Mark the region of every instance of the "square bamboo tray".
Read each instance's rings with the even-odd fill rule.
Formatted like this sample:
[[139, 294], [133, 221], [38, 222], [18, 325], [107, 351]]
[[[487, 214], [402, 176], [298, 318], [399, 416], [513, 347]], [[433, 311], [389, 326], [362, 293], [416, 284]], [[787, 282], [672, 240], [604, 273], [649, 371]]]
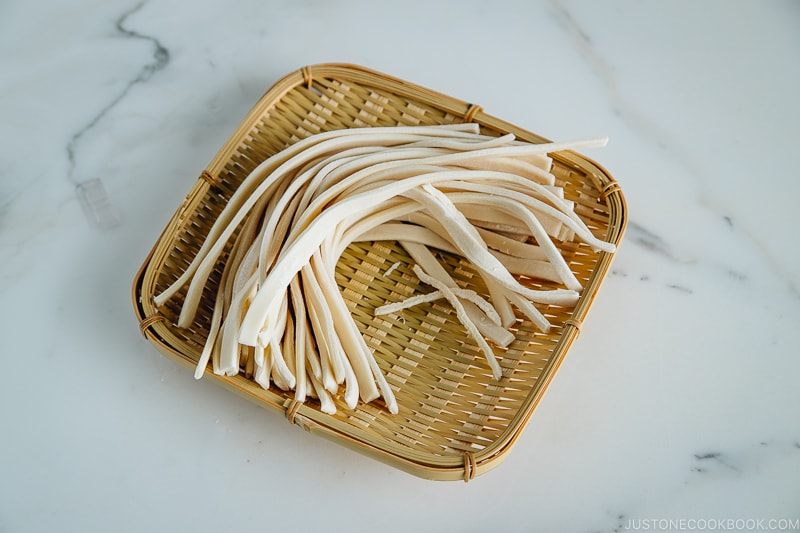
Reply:
[[[432, 480], [469, 480], [497, 466], [518, 438], [576, 337], [612, 260], [611, 254], [597, 253], [582, 243], [556, 243], [585, 289], [575, 308], [540, 307], [553, 325], [549, 333], [541, 333], [521, 316], [513, 328], [517, 340], [498, 355], [504, 376], [495, 381], [483, 357], [446, 303], [433, 303], [405, 310], [401, 319], [373, 316], [372, 310], [392, 298], [399, 299], [419, 283], [411, 270], [411, 260], [395, 242], [351, 244], [337, 265], [337, 280], [361, 331], [396, 394], [400, 412], [392, 416], [378, 400], [349, 410], [340, 396], [336, 398], [337, 415], [323, 414], [314, 399], [301, 404], [275, 387], [265, 390], [242, 373], [234, 377], [218, 376], [207, 369], [205, 377], [270, 410], [284, 413], [290, 422], [412, 474]], [[540, 143], [547, 140], [483, 112], [480, 107], [356, 65], [322, 64], [293, 71], [275, 84], [257, 103], [200, 176], [167, 225], [133, 281], [133, 303], [141, 331], [162, 353], [186, 365], [195, 367], [207, 335], [216, 287], [226, 255], [222, 256], [191, 328], [176, 327], [183, 291], [161, 308], [152, 299], [185, 270], [222, 208], [245, 177], [263, 160], [311, 134], [340, 128], [477, 122], [484, 133], [495, 135], [510, 133], [527, 142]], [[580, 215], [597, 237], [619, 244], [626, 225], [626, 206], [618, 183], [600, 166], [575, 152], [553, 152], [553, 173]], [[445, 262], [458, 282], [485, 295], [486, 289], [469, 264], [445, 255]], [[533, 288], [553, 288], [548, 282], [524, 281]], [[397, 261], [402, 264], [387, 277], [382, 274]]]

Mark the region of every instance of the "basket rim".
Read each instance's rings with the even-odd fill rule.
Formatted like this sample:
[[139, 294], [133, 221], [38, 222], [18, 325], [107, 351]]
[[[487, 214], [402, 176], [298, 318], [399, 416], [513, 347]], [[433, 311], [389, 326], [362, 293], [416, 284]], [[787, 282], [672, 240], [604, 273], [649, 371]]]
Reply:
[[[271, 390], [266, 390], [240, 375], [230, 377], [217, 375], [207, 368], [204, 376], [265, 408], [287, 414], [292, 409], [290, 420], [308, 431], [328, 438], [416, 476], [439, 480], [470, 479], [497, 466], [515, 444], [546, 391], [574, 341], [613, 259], [613, 254], [600, 252], [598, 260], [576, 306], [539, 378], [500, 435], [483, 449], [465, 453], [463, 457], [423, 453], [406, 449], [400, 454], [391, 445], [361, 429], [325, 414], [309, 405], [291, 406], [287, 399]], [[395, 94], [410, 97], [448, 113], [466, 118], [492, 130], [514, 134], [521, 139], [535, 143], [550, 142], [545, 138], [484, 112], [479, 106], [364, 67], [347, 63], [322, 63], [292, 71], [274, 83], [253, 106], [207, 166], [203, 172], [216, 176], [259, 118], [288, 92], [302, 84], [312, 85], [314, 79], [321, 77], [370, 84], [380, 83]], [[134, 311], [143, 334], [160, 352], [189, 366], [195, 367], [197, 363], [170, 340], [172, 324], [167, 320], [157, 320], [159, 314], [149, 296], [143, 293], [151, 266], [163, 260], [160, 248], [165, 238], [171, 235], [206, 192], [211, 185], [201, 174], [184, 201], [172, 216], [139, 269], [131, 287]], [[576, 152], [566, 151], [550, 154], [553, 158], [568, 166], [581, 168], [608, 204], [609, 216], [606, 240], [619, 246], [627, 224], [627, 211], [625, 199], [617, 182], [605, 169], [594, 161]]]

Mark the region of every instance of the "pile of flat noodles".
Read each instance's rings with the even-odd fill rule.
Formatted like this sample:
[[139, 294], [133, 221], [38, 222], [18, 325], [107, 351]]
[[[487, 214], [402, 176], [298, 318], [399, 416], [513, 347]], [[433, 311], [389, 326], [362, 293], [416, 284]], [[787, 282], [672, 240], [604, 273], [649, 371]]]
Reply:
[[[303, 139], [261, 163], [241, 184], [215, 222], [200, 249], [184, 273], [155, 299], [161, 306], [188, 284], [177, 325], [187, 328], [193, 321], [204, 289], [223, 251], [229, 248], [215, 302], [209, 335], [194, 375], [201, 378], [210, 361], [214, 373], [231, 376], [248, 367], [261, 387], [294, 391], [295, 400], [318, 399], [322, 412], [336, 413], [333, 397], [341, 393], [349, 409], [382, 396], [390, 413], [399, 411], [394, 395], [351, 315], [335, 279], [335, 266], [343, 251], [354, 241], [396, 240], [414, 261], [413, 272], [432, 291], [378, 307], [375, 314], [401, 313], [405, 308], [444, 298], [484, 355], [495, 379], [503, 375], [492, 344], [504, 349], [516, 338], [509, 330], [519, 312], [543, 332], [551, 326], [537, 306], [575, 305], [582, 287], [563, 258], [555, 242], [579, 239], [599, 251], [614, 252], [614, 245], [594, 237], [552, 176], [550, 152], [605, 144], [605, 139], [539, 144], [517, 141], [513, 135], [494, 137], [481, 134], [475, 123], [439, 126], [355, 128], [322, 133]], [[472, 264], [488, 287], [488, 299], [458, 285], [436, 257], [436, 249], [461, 256]], [[558, 288], [537, 291], [518, 282], [519, 275], [553, 281]]]

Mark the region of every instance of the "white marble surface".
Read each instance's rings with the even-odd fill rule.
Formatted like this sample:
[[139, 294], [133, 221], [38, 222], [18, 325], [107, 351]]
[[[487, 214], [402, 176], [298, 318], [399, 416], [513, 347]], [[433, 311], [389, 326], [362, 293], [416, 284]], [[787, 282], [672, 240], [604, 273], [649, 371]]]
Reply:
[[[436, 2], [274, 1], [27, 2], [7, 0], [0, 5], [0, 351], [4, 375], [0, 389], [0, 531], [238, 531], [298, 528], [307, 531], [550, 531], [603, 532], [670, 526], [653, 520], [765, 520], [737, 525], [800, 526], [800, 364], [796, 332], [800, 319], [800, 245], [794, 220], [800, 191], [796, 158], [800, 129], [800, 4], [793, 1]], [[621, 182], [630, 210], [629, 231], [584, 329], [521, 439], [503, 465], [468, 484], [422, 481], [305, 433], [162, 358], [139, 334], [130, 303], [130, 282], [165, 222], [202, 169], [253, 103], [280, 76], [303, 65], [331, 61], [358, 63], [482, 105], [486, 111], [554, 139], [593, 135], [610, 135], [609, 147], [590, 153]], [[76, 184], [100, 178], [107, 191], [118, 224], [104, 231], [90, 225], [77, 198]]]

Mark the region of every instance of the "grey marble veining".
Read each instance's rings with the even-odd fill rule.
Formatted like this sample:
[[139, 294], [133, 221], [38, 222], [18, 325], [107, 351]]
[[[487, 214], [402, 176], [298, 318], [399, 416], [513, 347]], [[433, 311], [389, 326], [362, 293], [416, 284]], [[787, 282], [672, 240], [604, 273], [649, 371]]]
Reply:
[[95, 126], [109, 114], [128, 94], [136, 85], [147, 82], [154, 74], [166, 67], [170, 59], [169, 52], [155, 37], [143, 34], [126, 26], [129, 18], [136, 13], [144, 6], [145, 2], [141, 2], [132, 8], [126, 11], [115, 21], [114, 26], [119, 35], [129, 39], [145, 40], [153, 46], [152, 59], [141, 67], [135, 75], [130, 78], [119, 93], [111, 99], [109, 103], [103, 106], [92, 119], [71, 136], [66, 148], [68, 164], [68, 178], [72, 181], [76, 181], [75, 170], [77, 157], [76, 153], [84, 136], [90, 133]]

